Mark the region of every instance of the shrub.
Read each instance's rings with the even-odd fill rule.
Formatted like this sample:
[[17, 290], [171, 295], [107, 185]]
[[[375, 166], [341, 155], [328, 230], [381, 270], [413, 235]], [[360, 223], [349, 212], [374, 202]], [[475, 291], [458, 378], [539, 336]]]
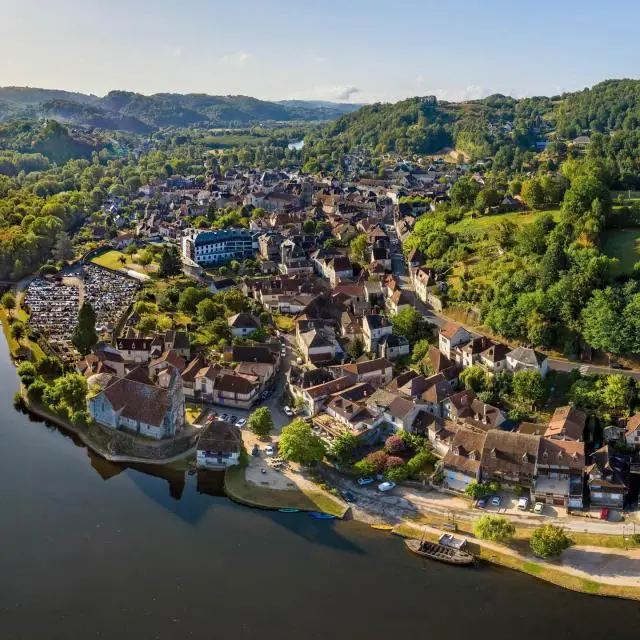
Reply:
[[36, 368], [33, 363], [29, 362], [30, 361], [25, 361], [20, 364], [17, 370], [17, 374], [21, 379], [23, 375], [28, 375], [32, 377], [36, 377]]
[[370, 465], [371, 465], [372, 473], [381, 473], [385, 470], [386, 466], [386, 462], [388, 457], [386, 453], [380, 450], [370, 453], [366, 458]]
[[41, 403], [43, 398], [44, 393], [48, 385], [41, 381], [37, 380], [29, 386], [28, 391], [28, 395], [31, 400], [37, 403]]
[[426, 450], [420, 451], [407, 462], [407, 469], [410, 476], [416, 479], [424, 469], [430, 465], [434, 464], [437, 458], [433, 452]]
[[544, 558], [560, 556], [561, 552], [571, 546], [573, 542], [566, 534], [563, 528], [551, 524], [547, 524], [534, 530], [530, 540], [530, 547], [535, 555]]
[[354, 464], [354, 471], [361, 477], [370, 476], [374, 474], [375, 470], [371, 462], [366, 458], [364, 458]]
[[390, 481], [397, 483], [405, 481], [409, 477], [409, 472], [406, 465], [400, 465], [387, 470], [385, 473], [385, 478]]
[[79, 410], [74, 412], [72, 416], [72, 421], [74, 425], [82, 427], [87, 426], [89, 421], [89, 415], [87, 411], [83, 410]]
[[502, 543], [509, 541], [515, 533], [515, 526], [503, 516], [497, 516], [485, 515], [475, 522], [473, 526], [474, 535], [478, 538], [495, 542]]
[[404, 465], [404, 461], [401, 457], [395, 456], [388, 456], [385, 463], [385, 468], [387, 471]]
[[389, 454], [393, 455], [402, 452], [406, 447], [404, 440], [400, 436], [396, 435], [391, 435], [386, 439], [385, 444], [385, 451]]
[[465, 489], [465, 494], [475, 500], [486, 498], [492, 494], [492, 491], [489, 486], [481, 483], [477, 483], [476, 481], [471, 481]]

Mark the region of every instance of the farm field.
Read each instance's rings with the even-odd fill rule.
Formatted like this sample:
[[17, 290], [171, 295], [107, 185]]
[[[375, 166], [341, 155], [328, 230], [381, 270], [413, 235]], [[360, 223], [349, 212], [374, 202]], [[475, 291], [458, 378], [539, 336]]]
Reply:
[[488, 231], [494, 226], [502, 222], [510, 221], [519, 226], [525, 225], [534, 221], [540, 216], [549, 212], [557, 220], [560, 215], [560, 209], [553, 209], [555, 210], [527, 212], [517, 212], [483, 216], [475, 218], [467, 217], [460, 221], [449, 225], [449, 230], [455, 232], [483, 232]]
[[615, 275], [627, 275], [633, 273], [634, 264], [640, 261], [640, 228], [632, 228], [630, 229], [620, 229], [607, 231], [604, 237], [602, 248], [603, 253], [611, 257], [618, 258], [619, 262], [615, 270]]

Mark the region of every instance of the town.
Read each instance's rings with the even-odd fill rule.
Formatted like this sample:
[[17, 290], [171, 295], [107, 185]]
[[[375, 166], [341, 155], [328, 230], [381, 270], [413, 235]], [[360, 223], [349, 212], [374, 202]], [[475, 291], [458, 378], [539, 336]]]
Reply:
[[[404, 161], [390, 164], [383, 178], [318, 178], [298, 170], [260, 171], [240, 166], [208, 174], [205, 186], [196, 186], [193, 178], [178, 175], [141, 186], [130, 202], [117, 196], [103, 206], [122, 230], [60, 272], [30, 280], [19, 300], [31, 330], [46, 340], [45, 369], [56, 358], [83, 380], [87, 397], [65, 402], [64, 377], [45, 385], [40, 364], [23, 363], [18, 369], [29, 398], [104, 439], [110, 431], [131, 435], [110, 452], [149, 451], [151, 456], [167, 456], [167, 447], [131, 447], [135, 438], [174, 444], [173, 454], [195, 446], [198, 469], [223, 469], [248, 462], [247, 474], [257, 483], [275, 485], [290, 463], [324, 462], [330, 474], [348, 469], [336, 482], [349, 502], [360, 492], [380, 497], [404, 483], [474, 500], [477, 508], [516, 515], [524, 512], [546, 519], [590, 511], [596, 518], [618, 520], [638, 502], [640, 414], [613, 417], [597, 431], [588, 412], [553, 395], [553, 388], [564, 385], [572, 367], [525, 345], [507, 344], [467, 329], [443, 312], [448, 283], [418, 248], [403, 252], [403, 245], [420, 215], [448, 199], [453, 186], [460, 178], [482, 181], [482, 174], [458, 163], [436, 160], [426, 165]], [[249, 218], [249, 225], [207, 228], [207, 212], [239, 207]], [[522, 198], [506, 196], [498, 207], [504, 212], [526, 208]], [[367, 169], [368, 156], [350, 159], [352, 171]], [[141, 212], [135, 219], [121, 216], [126, 204]], [[601, 384], [615, 386], [617, 377], [604, 375]], [[93, 316], [87, 327], [81, 309]], [[77, 335], [94, 336], [85, 344]]]

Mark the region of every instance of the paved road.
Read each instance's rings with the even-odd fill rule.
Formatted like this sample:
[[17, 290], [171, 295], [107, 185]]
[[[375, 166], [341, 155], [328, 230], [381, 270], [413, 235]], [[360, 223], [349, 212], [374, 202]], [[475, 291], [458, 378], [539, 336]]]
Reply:
[[[640, 381], [640, 370], [622, 369], [616, 369], [605, 366], [593, 365], [587, 362], [579, 361], [572, 361], [554, 358], [548, 358], [549, 368], [556, 371], [569, 372], [575, 369], [579, 369], [583, 375], [592, 374], [616, 374], [631, 377]], [[400, 275], [398, 279], [402, 288], [407, 290], [413, 295], [414, 301], [414, 308], [431, 324], [440, 329], [449, 322], [458, 322], [440, 313], [436, 312], [430, 305], [424, 303], [416, 296], [408, 275]], [[480, 335], [478, 332], [470, 331], [474, 335]]]

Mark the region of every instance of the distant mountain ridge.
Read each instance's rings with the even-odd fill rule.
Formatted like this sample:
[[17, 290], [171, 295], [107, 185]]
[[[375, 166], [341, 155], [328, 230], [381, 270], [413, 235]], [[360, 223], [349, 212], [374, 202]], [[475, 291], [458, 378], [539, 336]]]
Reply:
[[244, 126], [265, 121], [298, 121], [331, 120], [358, 109], [360, 105], [319, 101], [292, 101], [270, 102], [246, 96], [216, 96], [204, 94], [183, 94], [161, 93], [148, 96], [132, 92], [115, 90], [102, 97], [74, 92], [25, 87], [0, 87], [0, 121], [24, 118], [52, 118], [78, 125], [87, 125], [110, 130], [117, 130], [146, 134], [163, 127], [186, 127], [196, 125], [218, 127]]

